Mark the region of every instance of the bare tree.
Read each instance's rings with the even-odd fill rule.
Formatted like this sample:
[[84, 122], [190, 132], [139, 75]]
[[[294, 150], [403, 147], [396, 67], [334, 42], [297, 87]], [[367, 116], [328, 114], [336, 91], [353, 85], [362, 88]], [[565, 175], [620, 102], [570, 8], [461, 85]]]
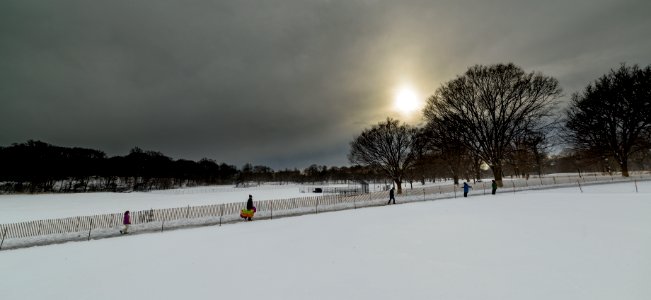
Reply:
[[651, 66], [641, 69], [636, 65], [632, 67], [622, 66], [617, 70], [613, 70], [586, 87], [583, 93], [573, 93], [571, 104], [567, 111], [567, 140], [576, 147], [614, 157], [621, 168], [622, 176], [628, 177], [628, 162], [631, 155], [639, 151], [648, 150], [651, 131]]
[[451, 131], [446, 128], [446, 124], [431, 122], [423, 130], [422, 134], [427, 141], [426, 148], [430, 154], [437, 158], [444, 165], [447, 172], [453, 179], [454, 184], [459, 184], [459, 179], [465, 177], [466, 181], [470, 179], [470, 174], [474, 177], [476, 173], [473, 167], [473, 155], [464, 145], [460, 140], [460, 138], [456, 133]]
[[541, 176], [543, 172], [543, 168], [550, 150], [553, 145], [549, 137], [554, 131], [546, 131], [532, 132], [527, 132], [522, 136], [515, 139], [511, 155], [506, 158], [513, 169], [514, 176], [525, 176], [534, 172], [539, 176]]
[[532, 155], [533, 161], [533, 166], [539, 177], [543, 175], [543, 167], [547, 157], [550, 151], [551, 145], [548, 135], [543, 132], [539, 132], [537, 133], [531, 133], [526, 135], [525, 140], [525, 144], [528, 148]]
[[417, 153], [414, 149], [417, 132], [416, 128], [405, 124], [400, 124], [398, 120], [387, 118], [387, 120], [371, 127], [370, 129], [366, 129], [357, 137], [351, 143], [351, 148], [348, 158], [351, 163], [377, 168], [394, 181], [397, 186], [398, 194], [402, 193], [402, 181], [406, 170], [413, 166], [416, 160]]
[[537, 73], [527, 73], [513, 64], [499, 64], [488, 66], [473, 66], [463, 75], [443, 85], [428, 99], [424, 112], [426, 120], [435, 127], [455, 135], [464, 146], [478, 156], [491, 167], [497, 184], [502, 186], [502, 170], [505, 157], [511, 153], [515, 139], [529, 132], [535, 132], [552, 122], [553, 111], [561, 94], [561, 90], [556, 79]]

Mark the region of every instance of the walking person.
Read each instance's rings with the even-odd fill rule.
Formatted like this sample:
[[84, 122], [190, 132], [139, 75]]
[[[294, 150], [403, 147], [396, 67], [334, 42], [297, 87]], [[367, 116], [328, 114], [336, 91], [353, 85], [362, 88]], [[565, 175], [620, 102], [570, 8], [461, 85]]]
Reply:
[[492, 194], [495, 195], [496, 193], [497, 188], [497, 184], [495, 180], [492, 180]]
[[128, 234], [128, 230], [130, 223], [131, 225], [130, 216], [130, 212], [128, 211], [127, 210], [124, 214], [123, 219], [123, 223], [124, 227], [122, 231], [121, 229], [120, 232], [122, 234]]
[[392, 200], [394, 205], [395, 203], [395, 189], [396, 188], [392, 187], [389, 192], [389, 196], [390, 198], [388, 203], [387, 204], [387, 205], [391, 204], [391, 202]]
[[470, 189], [472, 189], [472, 186], [469, 185], [467, 181], [465, 183], [464, 181], [463, 187], [464, 193], [464, 197], [467, 197], [468, 194]]
[[252, 221], [252, 217], [255, 211], [255, 207], [253, 206], [253, 202], [252, 195], [249, 195], [246, 206], [246, 211], [247, 209], [248, 213], [246, 216], [248, 221]]

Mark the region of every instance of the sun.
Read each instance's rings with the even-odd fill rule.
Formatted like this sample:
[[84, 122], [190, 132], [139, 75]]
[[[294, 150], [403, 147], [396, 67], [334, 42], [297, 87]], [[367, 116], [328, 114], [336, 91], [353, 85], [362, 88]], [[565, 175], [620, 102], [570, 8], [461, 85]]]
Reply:
[[418, 95], [414, 89], [410, 87], [405, 86], [397, 90], [395, 96], [394, 102], [394, 106], [396, 109], [404, 114], [410, 114], [418, 110], [421, 106], [421, 102]]

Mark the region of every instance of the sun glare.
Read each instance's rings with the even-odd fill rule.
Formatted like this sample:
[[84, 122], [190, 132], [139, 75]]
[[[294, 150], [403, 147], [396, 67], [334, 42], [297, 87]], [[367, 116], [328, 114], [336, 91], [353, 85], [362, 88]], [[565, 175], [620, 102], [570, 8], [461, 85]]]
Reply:
[[408, 87], [401, 87], [396, 93], [394, 103], [395, 108], [401, 112], [405, 114], [409, 114], [419, 109], [421, 105], [419, 98], [416, 92], [412, 88]]

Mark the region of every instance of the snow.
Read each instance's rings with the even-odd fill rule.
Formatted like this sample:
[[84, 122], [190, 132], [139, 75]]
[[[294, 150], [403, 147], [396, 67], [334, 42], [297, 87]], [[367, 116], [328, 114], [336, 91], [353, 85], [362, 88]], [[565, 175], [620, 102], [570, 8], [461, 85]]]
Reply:
[[300, 193], [298, 185], [281, 185], [269, 186], [238, 188], [231, 186], [219, 186], [146, 192], [118, 193], [92, 193], [58, 194], [18, 195], [0, 195], [0, 224], [55, 218], [60, 218], [111, 213], [118, 213], [128, 210], [132, 211], [165, 208], [169, 208], [227, 203], [234, 202], [245, 202], [249, 194], [253, 195], [255, 200], [268, 200], [301, 197], [312, 197], [322, 195], [311, 193]]
[[632, 183], [583, 186], [583, 194], [576, 188], [508, 193], [367, 208], [268, 220], [213, 226], [19, 249], [0, 252], [0, 299], [371, 299], [651, 299], [651, 234], [648, 230], [651, 226], [651, 182], [641, 182], [636, 194]]
[[[47, 194], [21, 195], [8, 194], [0, 195], [0, 224], [39, 220], [124, 212], [126, 210], [134, 211], [167, 208], [173, 208], [239, 202], [245, 202], [250, 194], [254, 200], [268, 200], [324, 196], [320, 193], [300, 193], [301, 189], [313, 191], [313, 187], [321, 187], [325, 185], [308, 185], [288, 184], [286, 185], [263, 185], [254, 187], [236, 188], [231, 185], [227, 186], [215, 186], [145, 192], [117, 193], [104, 192], [92, 193]], [[369, 191], [381, 191], [385, 184], [370, 184]], [[451, 186], [451, 181], [436, 183], [429, 183], [425, 186], [440, 184]], [[337, 185], [326, 185], [334, 187], [347, 187], [346, 183]], [[421, 187], [420, 183], [414, 186]]]
[[[0, 194], [0, 224], [49, 219], [115, 213], [121, 213], [127, 210], [134, 211], [167, 208], [173, 208], [239, 202], [245, 202], [249, 195], [253, 195], [254, 200], [267, 200], [322, 196], [322, 193], [301, 193], [301, 189], [311, 191], [316, 187], [325, 187], [318, 184], [307, 185], [291, 184], [265, 185], [241, 188], [237, 188], [231, 185], [188, 188], [146, 192], [116, 193], [103, 192], [95, 193], [15, 195], [11, 194]], [[545, 185], [566, 183], [575, 184], [579, 174], [563, 173], [547, 175], [545, 179]], [[416, 182], [412, 185], [416, 189], [435, 186], [452, 187], [452, 180], [447, 181], [429, 182], [425, 185]], [[388, 183], [371, 183], [368, 189], [372, 192], [388, 190]], [[612, 177], [589, 173], [585, 173], [587, 177], [580, 178], [587, 181], [602, 180], [607, 180]], [[505, 182], [515, 182], [520, 187], [525, 187], [525, 179], [504, 178]], [[490, 180], [484, 180], [483, 185], [477, 184], [476, 189], [490, 187]], [[650, 179], [649, 174], [635, 174], [640, 178]], [[528, 181], [535, 185], [539, 181], [533, 177]], [[403, 187], [405, 191], [412, 189], [408, 182]], [[346, 187], [348, 184], [326, 185], [329, 186]], [[505, 188], [509, 188], [511, 183], [506, 183]], [[621, 176], [615, 180], [622, 180]], [[556, 178], [553, 182], [552, 177]]]

